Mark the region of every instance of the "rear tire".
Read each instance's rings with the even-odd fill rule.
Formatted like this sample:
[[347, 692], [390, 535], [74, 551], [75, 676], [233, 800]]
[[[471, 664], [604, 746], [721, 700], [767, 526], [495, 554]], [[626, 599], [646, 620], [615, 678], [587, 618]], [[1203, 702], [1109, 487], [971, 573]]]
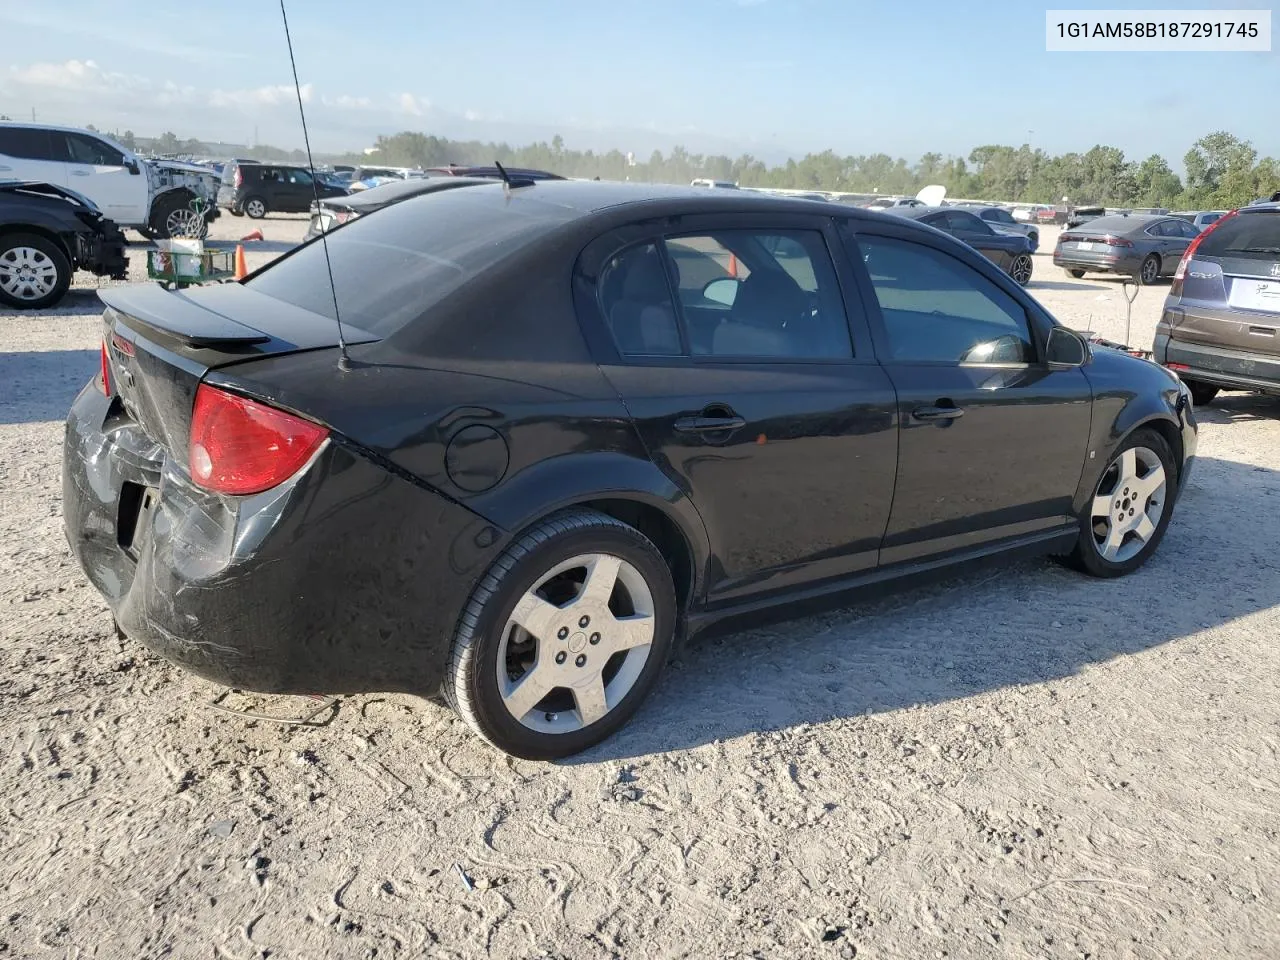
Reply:
[[1206, 406], [1212, 402], [1220, 391], [1218, 386], [1200, 381], [1192, 380], [1184, 380], [1185, 384], [1188, 388], [1195, 406], [1200, 407]]
[[1086, 271], [1082, 269], [1066, 268], [1065, 272], [1074, 279], [1080, 279], [1084, 277]]
[[61, 300], [69, 288], [74, 270], [65, 252], [51, 240], [35, 234], [8, 234], [0, 238], [0, 303], [19, 309], [43, 309], [53, 306]]
[[1143, 260], [1139, 271], [1138, 280], [1141, 285], [1146, 286], [1153, 285], [1158, 279], [1160, 275], [1161, 263], [1159, 256], [1155, 254], [1149, 254]]
[[654, 684], [671, 650], [678, 607], [669, 567], [658, 549], [639, 531], [615, 519], [588, 509], [571, 509], [552, 516], [518, 537], [496, 560], [475, 589], [458, 621], [443, 689], [449, 703], [478, 735], [507, 753], [527, 759], [555, 759], [575, 754], [607, 738], [627, 722]]
[[265, 200], [259, 197], [249, 197], [244, 201], [243, 208], [244, 213], [252, 219], [261, 219], [265, 217], [268, 210]]
[[1093, 577], [1112, 578], [1129, 574], [1144, 564], [1159, 545], [1170, 521], [1178, 482], [1178, 471], [1168, 444], [1158, 432], [1139, 428], [1121, 444], [1102, 473], [1080, 517], [1081, 530], [1078, 541], [1066, 559], [1071, 566]]

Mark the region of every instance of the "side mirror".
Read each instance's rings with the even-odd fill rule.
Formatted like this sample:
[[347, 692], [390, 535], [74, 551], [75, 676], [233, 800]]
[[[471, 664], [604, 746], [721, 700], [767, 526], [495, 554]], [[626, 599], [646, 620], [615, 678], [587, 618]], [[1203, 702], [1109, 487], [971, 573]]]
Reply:
[[131, 175], [140, 175], [140, 168], [136, 159], [129, 158], [125, 160], [124, 165]]
[[1051, 367], [1070, 368], [1082, 366], [1087, 360], [1089, 355], [1087, 343], [1078, 335], [1065, 327], [1055, 326], [1050, 332], [1046, 346], [1046, 361]]
[[731, 277], [723, 277], [710, 282], [703, 288], [702, 295], [708, 301], [730, 307], [734, 304], [741, 281]]

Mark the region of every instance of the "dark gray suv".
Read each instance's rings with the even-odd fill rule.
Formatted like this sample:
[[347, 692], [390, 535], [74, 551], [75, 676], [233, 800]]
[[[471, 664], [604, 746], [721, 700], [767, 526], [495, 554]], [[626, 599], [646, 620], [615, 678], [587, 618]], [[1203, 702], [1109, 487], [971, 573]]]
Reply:
[[1221, 389], [1259, 391], [1280, 396], [1280, 203], [1271, 202], [1245, 207], [1225, 215], [1193, 240], [1178, 266], [1157, 327], [1153, 348], [1156, 361], [1174, 371], [1189, 385], [1195, 403], [1208, 404]]

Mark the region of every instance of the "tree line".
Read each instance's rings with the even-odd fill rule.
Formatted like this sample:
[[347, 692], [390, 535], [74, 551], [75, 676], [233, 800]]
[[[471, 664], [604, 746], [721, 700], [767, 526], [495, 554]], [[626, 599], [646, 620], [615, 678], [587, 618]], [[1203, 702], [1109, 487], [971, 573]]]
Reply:
[[[737, 157], [695, 154], [680, 146], [641, 159], [616, 150], [601, 152], [567, 149], [561, 136], [525, 146], [451, 139], [409, 131], [376, 138], [376, 152], [316, 155], [316, 163], [378, 164], [423, 168], [459, 164], [491, 164], [495, 159], [506, 165], [549, 170], [570, 177], [679, 183], [701, 178], [735, 181], [743, 186], [857, 193], [913, 194], [927, 184], [942, 184], [953, 197], [1041, 203], [1097, 204], [1184, 209], [1231, 209], [1280, 190], [1280, 161], [1259, 155], [1251, 143], [1221, 130], [1198, 138], [1182, 159], [1186, 178], [1179, 177], [1160, 154], [1132, 161], [1119, 148], [1097, 144], [1086, 152], [1053, 155], [1030, 146], [986, 145], [973, 148], [966, 157], [927, 152], [915, 164], [881, 153], [843, 157], [830, 149], [771, 166], [747, 153]], [[206, 146], [197, 140], [182, 140], [170, 131], [146, 141], [127, 131], [116, 137], [129, 149], [148, 148], [156, 153], [200, 155]], [[260, 145], [245, 149], [246, 157], [281, 162], [306, 162], [303, 151]]]

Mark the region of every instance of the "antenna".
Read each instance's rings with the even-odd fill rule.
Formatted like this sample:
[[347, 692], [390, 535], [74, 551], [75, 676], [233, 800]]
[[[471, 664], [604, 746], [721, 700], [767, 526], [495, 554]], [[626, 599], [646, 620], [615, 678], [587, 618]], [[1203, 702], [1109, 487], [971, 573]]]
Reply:
[[510, 177], [502, 165], [495, 159], [494, 164], [504, 184], [504, 197], [509, 200], [511, 195], [512, 182]]
[[[280, 7], [284, 26], [304, 137], [304, 143], [307, 155], [308, 169], [312, 182], [314, 203], [319, 207], [318, 183], [307, 131], [303, 104], [288, 24], [284, 0], [280, 0]], [[320, 236], [322, 244], [335, 314], [340, 355], [338, 365], [340, 371], [350, 370], [351, 363], [343, 332], [329, 251], [327, 245], [327, 231], [322, 230]]]

